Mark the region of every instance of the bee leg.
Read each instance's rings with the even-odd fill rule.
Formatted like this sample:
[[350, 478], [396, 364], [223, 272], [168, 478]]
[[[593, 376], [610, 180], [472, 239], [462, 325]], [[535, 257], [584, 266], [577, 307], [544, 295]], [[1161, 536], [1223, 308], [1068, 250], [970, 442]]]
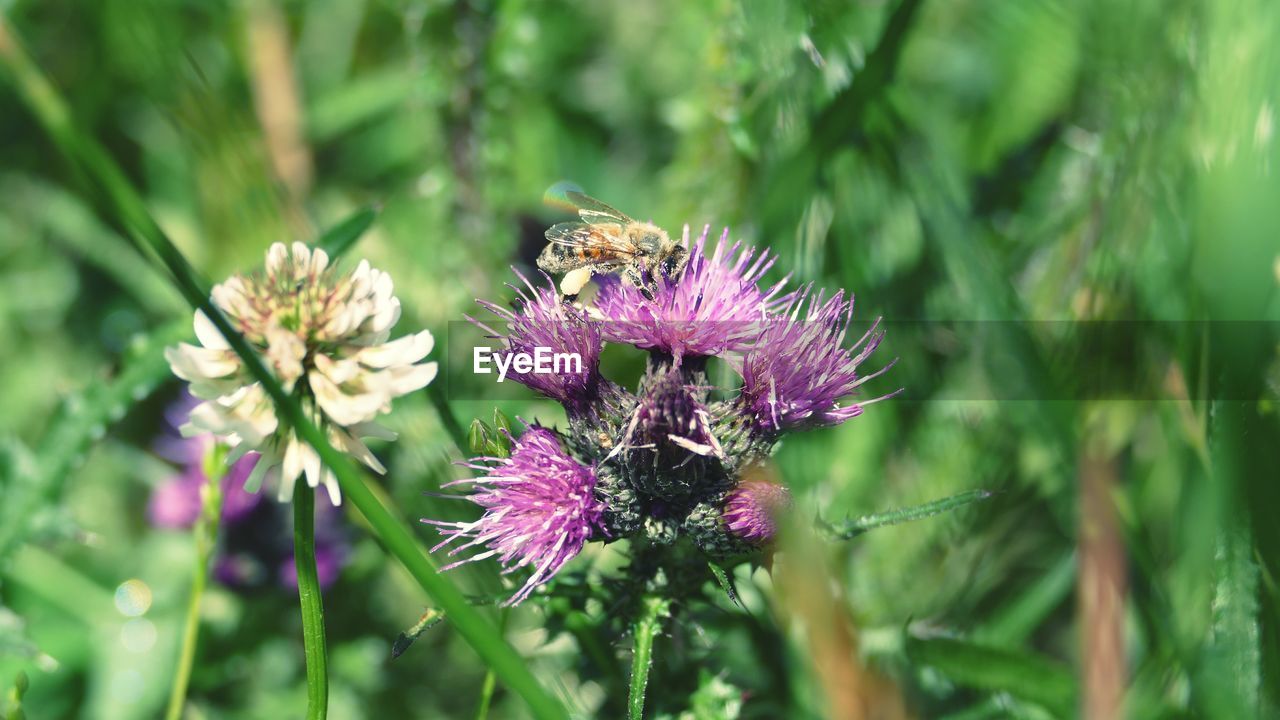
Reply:
[[623, 273], [623, 277], [624, 281], [638, 289], [646, 299], [652, 301], [654, 298], [652, 284], [638, 265], [633, 264], [626, 267]]
[[561, 294], [567, 297], [577, 296], [592, 276], [592, 269], [588, 267], [574, 269], [566, 273], [561, 280], [560, 285]]

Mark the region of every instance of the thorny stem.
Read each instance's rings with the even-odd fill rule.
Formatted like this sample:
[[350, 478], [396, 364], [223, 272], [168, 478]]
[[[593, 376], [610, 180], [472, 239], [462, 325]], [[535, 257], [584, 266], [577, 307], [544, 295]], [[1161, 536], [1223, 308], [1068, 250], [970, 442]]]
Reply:
[[314, 489], [303, 483], [296, 483], [294, 495], [294, 549], [303, 631], [308, 700], [306, 717], [310, 720], [323, 720], [327, 714], [328, 693], [323, 605], [315, 554]]
[[670, 615], [670, 599], [654, 596], [648, 596], [643, 599], [642, 613], [634, 627], [634, 645], [632, 669], [628, 702], [628, 717], [632, 720], [642, 720], [644, 714], [645, 696], [652, 659], [652, 651], [654, 640], [661, 629], [662, 619]]

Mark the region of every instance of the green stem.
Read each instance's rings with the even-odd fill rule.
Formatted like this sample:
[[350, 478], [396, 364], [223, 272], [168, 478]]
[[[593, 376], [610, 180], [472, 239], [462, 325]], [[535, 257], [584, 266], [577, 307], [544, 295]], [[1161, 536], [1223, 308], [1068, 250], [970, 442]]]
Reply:
[[670, 601], [665, 598], [650, 596], [644, 598], [641, 617], [637, 621], [634, 628], [634, 646], [632, 668], [628, 702], [628, 717], [632, 720], [643, 720], [645, 697], [649, 674], [652, 663], [652, 650], [654, 641], [661, 628], [662, 619], [669, 616]]
[[205, 462], [206, 482], [201, 490], [202, 500], [202, 511], [193, 530], [195, 545], [195, 559], [190, 596], [186, 614], [178, 665], [172, 684], [166, 715], [166, 720], [179, 720], [184, 708], [195, 656], [199, 630], [200, 605], [207, 580], [209, 563], [216, 544], [217, 534], [222, 505], [221, 481], [225, 471], [225, 451], [216, 445]]
[[284, 424], [293, 427], [298, 436], [313, 447], [337, 478], [343, 495], [364, 515], [386, 550], [398, 560], [447, 615], [452, 625], [505, 684], [523, 697], [535, 718], [565, 718], [565, 707], [546, 692], [514, 649], [503, 639], [490, 622], [469, 605], [454, 583], [440, 575], [417, 547], [409, 529], [399, 521], [374, 497], [349, 457], [335, 450], [270, 372], [250, 346], [209, 299], [205, 284], [147, 211], [143, 202], [121, 171], [97, 143], [76, 131], [63, 101], [25, 53], [4, 19], [0, 16], [0, 66], [7, 71], [19, 94], [60, 150], [76, 165], [102, 202], [103, 214], [123, 228], [142, 253], [158, 260], [169, 271], [178, 289], [193, 307], [202, 310], [241, 359], [250, 375], [268, 392]]
[[326, 717], [328, 697], [325, 636], [322, 598], [315, 553], [314, 490], [301, 481], [295, 485], [293, 502], [294, 510], [294, 548], [303, 630], [308, 698], [307, 719], [320, 720]]
[[[476, 715], [476, 720], [487, 720], [494, 691], [496, 687], [496, 676], [491, 668], [485, 674], [481, 690], [480, 700]], [[499, 632], [505, 632], [509, 614], [509, 608], [502, 608], [499, 617]]]
[[471, 453], [466, 431], [454, 415], [445, 395], [441, 379], [437, 378], [427, 389], [429, 398], [438, 415], [439, 419], [463, 458], [468, 457]]
[[496, 677], [492, 670], [488, 670], [485, 675], [482, 686], [480, 701], [476, 716], [477, 720], [487, 720], [488, 715], [493, 693], [496, 685]]

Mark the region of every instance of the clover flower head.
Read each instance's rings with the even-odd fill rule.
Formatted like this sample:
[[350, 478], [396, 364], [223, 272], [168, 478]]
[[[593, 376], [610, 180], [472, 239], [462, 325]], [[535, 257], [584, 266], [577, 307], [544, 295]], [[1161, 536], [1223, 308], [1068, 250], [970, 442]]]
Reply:
[[[691, 355], [711, 356], [747, 348], [771, 310], [786, 303], [792, 296], [781, 292], [786, 279], [763, 291], [757, 284], [777, 259], [766, 251], [759, 252], [738, 242], [729, 245], [727, 228], [711, 254], [707, 255], [708, 226], [693, 244], [687, 266], [677, 279], [658, 274], [651, 298], [639, 289], [608, 275], [599, 279], [600, 290], [594, 302], [594, 314], [604, 321], [603, 332], [606, 340], [659, 350], [678, 358]], [[683, 244], [689, 247], [689, 229], [684, 229]]]
[[741, 360], [741, 372], [744, 382], [738, 403], [762, 432], [772, 435], [787, 429], [839, 424], [862, 413], [866, 406], [895, 394], [843, 405], [838, 401], [852, 394], [864, 383], [888, 370], [894, 362], [871, 374], [861, 375], [858, 369], [884, 338], [876, 321], [857, 342], [845, 348], [845, 339], [853, 308], [853, 300], [840, 291], [825, 300], [821, 291], [814, 296], [807, 289], [794, 298], [785, 312], [767, 322], [754, 345]]
[[[264, 502], [260, 494], [246, 492], [244, 485], [259, 459], [258, 453], [250, 452], [227, 467], [220, 484], [222, 493], [218, 535], [219, 541], [213, 564], [213, 576], [228, 588], [249, 590], [272, 580], [272, 568], [279, 566], [275, 576], [281, 586], [296, 589], [296, 573], [290, 547], [278, 541], [287, 536], [289, 514], [279, 507]], [[184, 393], [164, 411], [165, 427], [154, 443], [156, 454], [182, 467], [180, 472], [155, 488], [148, 502], [147, 519], [154, 527], [166, 529], [189, 529], [198, 521], [206, 501], [210, 455], [215, 449], [216, 439], [208, 433], [182, 439], [177, 432], [200, 401]], [[350, 554], [341, 512], [324, 495], [316, 503], [316, 557], [321, 585], [326, 588], [336, 581]]]
[[474, 318], [467, 318], [494, 339], [502, 341], [504, 348], [493, 353], [497, 361], [504, 356], [524, 353], [536, 359], [545, 355], [554, 372], [520, 371], [513, 366], [507, 373], [507, 377], [564, 404], [572, 411], [593, 399], [599, 389], [601, 378], [598, 370], [603, 341], [598, 323], [558, 295], [551, 280], [545, 276], [548, 287], [536, 287], [522, 274], [516, 271], [526, 288], [508, 285], [520, 295], [514, 309], [507, 309], [487, 301], [476, 301], [506, 324], [506, 333], [498, 332]]
[[[436, 363], [420, 363], [434, 346], [428, 330], [389, 341], [390, 331], [401, 314], [390, 277], [362, 260], [351, 272], [338, 272], [322, 249], [313, 250], [301, 243], [271, 245], [263, 270], [230, 278], [212, 289], [212, 300], [261, 357], [287, 391], [297, 396], [305, 412], [327, 435], [331, 442], [377, 471], [385, 471], [360, 438], [394, 438], [394, 434], [373, 421], [378, 415], [389, 411], [392, 399], [424, 387], [437, 375]], [[198, 345], [183, 343], [165, 352], [174, 373], [190, 383], [190, 392], [201, 401], [182, 430], [185, 435], [211, 434], [232, 447], [232, 461], [254, 450], [262, 455], [247, 485], [255, 491], [269, 469], [278, 477], [280, 499], [288, 499], [300, 474], [312, 488], [324, 484], [334, 504], [341, 502], [336, 479], [322, 464], [316, 451], [280, 424], [270, 398], [205, 314], [197, 311], [194, 321]]]
[[533, 569], [525, 583], [504, 605], [515, 605], [527, 598], [534, 589], [550, 580], [601, 529], [604, 505], [594, 494], [597, 478], [593, 467], [582, 464], [565, 452], [556, 433], [542, 426], [531, 426], [515, 442], [508, 458], [486, 458], [469, 466], [485, 474], [478, 478], [455, 481], [449, 485], [470, 484], [474, 489], [467, 499], [485, 509], [481, 518], [470, 522], [450, 522], [424, 519], [423, 522], [437, 526], [446, 537], [433, 552], [457, 541], [464, 541], [449, 551], [450, 556], [481, 546], [486, 549], [449, 565], [445, 569], [495, 556], [507, 574], [526, 567]]

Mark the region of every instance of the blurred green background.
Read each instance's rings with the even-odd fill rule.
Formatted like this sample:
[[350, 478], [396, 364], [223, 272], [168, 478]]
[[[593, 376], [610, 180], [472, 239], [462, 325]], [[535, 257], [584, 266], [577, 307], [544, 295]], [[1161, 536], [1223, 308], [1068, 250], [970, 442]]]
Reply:
[[[153, 214], [208, 279], [257, 265], [271, 241], [313, 238], [362, 207], [380, 206], [378, 221], [353, 253], [392, 273], [406, 312], [397, 330], [431, 327], [442, 341], [478, 298], [506, 301], [512, 265], [529, 268], [555, 215], [540, 202], [545, 188], [566, 178], [629, 213], [669, 227], [713, 225], [781, 256], [771, 275], [855, 292], [859, 318], [891, 321], [878, 361], [901, 360], [877, 389], [907, 391], [844, 426], [789, 438], [776, 459], [804, 514], [840, 519], [980, 488], [1000, 491], [987, 503], [822, 547], [839, 619], [855, 638], [846, 653], [866, 685], [830, 679], [816, 618], [775, 614], [768, 572], [738, 570], [748, 613], [721, 598], [691, 612], [691, 640], [659, 647], [650, 708], [674, 717], [830, 717], [853, 689], [888, 717], [1160, 717], [1274, 717], [1280, 697], [1279, 355], [1280, 185], [1274, 114], [1280, 82], [1280, 6], [1240, 0], [853, 2], [558, 3], [301, 0], [3, 0], [4, 21], [68, 101], [76, 121], [126, 169]], [[179, 392], [158, 351], [187, 332], [190, 314], [165, 277], [106, 222], [10, 84], [0, 86], [0, 691], [25, 671], [27, 717], [157, 718], [168, 694], [190, 579], [191, 535], [148, 525], [147, 497], [177, 469], [153, 452], [165, 407]], [[429, 601], [351, 517], [349, 562], [326, 596], [335, 717], [474, 717], [486, 668], [444, 624], [393, 662], [388, 646]], [[187, 717], [296, 717], [304, 701], [300, 624], [293, 592], [270, 584], [248, 593], [211, 583]], [[425, 394], [398, 400], [384, 486], [405, 518], [459, 514], [458, 504], [422, 494], [466, 471]], [[580, 716], [613, 717], [616, 685], [586, 672], [578, 640], [544, 628], [542, 607], [513, 612], [507, 633], [543, 681]], [[1093, 366], [1076, 323], [1134, 319], [1133, 357]], [[1096, 400], [1074, 392], [1082, 376], [1119, 368], [1137, 384]], [[493, 414], [480, 389], [450, 385], [453, 411], [464, 422]], [[509, 414], [555, 422], [559, 408], [530, 399], [501, 401]], [[525, 717], [520, 699], [498, 687], [491, 717]], [[140, 616], [130, 594], [142, 582], [150, 599]], [[625, 662], [630, 639], [616, 637], [609, 647]], [[613, 561], [607, 549], [577, 562]]]

